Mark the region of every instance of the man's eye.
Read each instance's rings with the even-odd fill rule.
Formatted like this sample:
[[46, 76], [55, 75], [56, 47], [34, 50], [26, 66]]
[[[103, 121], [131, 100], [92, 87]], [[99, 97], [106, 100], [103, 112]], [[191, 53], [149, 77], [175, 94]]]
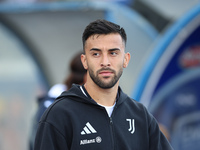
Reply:
[[93, 56], [99, 56], [99, 53], [93, 53]]
[[114, 56], [118, 54], [115, 52], [111, 52], [111, 56], [112, 55]]

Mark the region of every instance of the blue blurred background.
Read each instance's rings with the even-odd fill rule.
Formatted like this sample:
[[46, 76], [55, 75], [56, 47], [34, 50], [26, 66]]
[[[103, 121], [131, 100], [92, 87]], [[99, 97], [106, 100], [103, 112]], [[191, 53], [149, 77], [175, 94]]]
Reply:
[[33, 116], [37, 109], [37, 98], [45, 94], [52, 85], [63, 82], [68, 73], [70, 60], [76, 53], [82, 49], [82, 45], [81, 38], [83, 30], [88, 23], [97, 19], [105, 19], [117, 23], [124, 27], [127, 33], [128, 39], [126, 50], [131, 53], [131, 60], [129, 66], [125, 70], [120, 82], [120, 86], [129, 96], [142, 103], [149, 109], [159, 122], [161, 129], [176, 150], [200, 150], [200, 85], [200, 0], [165, 1], [159, 0], [114, 0], [92, 1], [31, 0], [0, 0], [0, 150], [28, 150]]

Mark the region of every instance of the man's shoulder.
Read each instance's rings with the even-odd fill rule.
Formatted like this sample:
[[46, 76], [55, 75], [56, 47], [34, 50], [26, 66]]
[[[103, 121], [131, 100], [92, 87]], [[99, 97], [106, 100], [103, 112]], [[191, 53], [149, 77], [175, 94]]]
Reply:
[[68, 108], [69, 108], [73, 105], [76, 105], [77, 101], [75, 100], [71, 97], [59, 97], [61, 98], [57, 98], [51, 105], [48, 109], [50, 110], [48, 111], [53, 111], [51, 110], [57, 111], [62, 110]]
[[[73, 107], [72, 105], [73, 101], [71, 100], [70, 99], [70, 98], [63, 97], [63, 98], [56, 99], [45, 111], [41, 119], [41, 120], [45, 121], [46, 119], [50, 117], [51, 119], [52, 117], [53, 116], [59, 116], [59, 115], [64, 113], [64, 111]], [[74, 106], [75, 108], [75, 103]]]
[[125, 103], [127, 103], [128, 106], [132, 108], [131, 109], [137, 110], [140, 111], [145, 111], [145, 113], [147, 109], [141, 102], [137, 101], [134, 99], [128, 96], [127, 97]]

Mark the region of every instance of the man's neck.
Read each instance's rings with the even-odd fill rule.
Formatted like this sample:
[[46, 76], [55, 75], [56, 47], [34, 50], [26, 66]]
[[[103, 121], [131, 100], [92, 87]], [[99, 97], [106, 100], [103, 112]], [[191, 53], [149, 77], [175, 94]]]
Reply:
[[105, 89], [101, 88], [94, 83], [92, 84], [94, 85], [90, 85], [90, 84], [86, 82], [84, 86], [88, 93], [91, 97], [94, 100], [99, 104], [103, 105], [104, 106], [113, 106], [116, 100], [118, 89], [118, 82], [114, 87], [107, 89]]

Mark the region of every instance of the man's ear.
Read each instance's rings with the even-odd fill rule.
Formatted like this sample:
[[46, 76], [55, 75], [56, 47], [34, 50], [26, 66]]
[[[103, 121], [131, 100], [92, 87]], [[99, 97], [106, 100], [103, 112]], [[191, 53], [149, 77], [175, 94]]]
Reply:
[[87, 71], [88, 67], [85, 54], [81, 54], [81, 61], [83, 66]]
[[128, 66], [131, 56], [129, 52], [128, 52], [126, 54], [125, 52], [124, 61], [123, 67], [126, 68]]

